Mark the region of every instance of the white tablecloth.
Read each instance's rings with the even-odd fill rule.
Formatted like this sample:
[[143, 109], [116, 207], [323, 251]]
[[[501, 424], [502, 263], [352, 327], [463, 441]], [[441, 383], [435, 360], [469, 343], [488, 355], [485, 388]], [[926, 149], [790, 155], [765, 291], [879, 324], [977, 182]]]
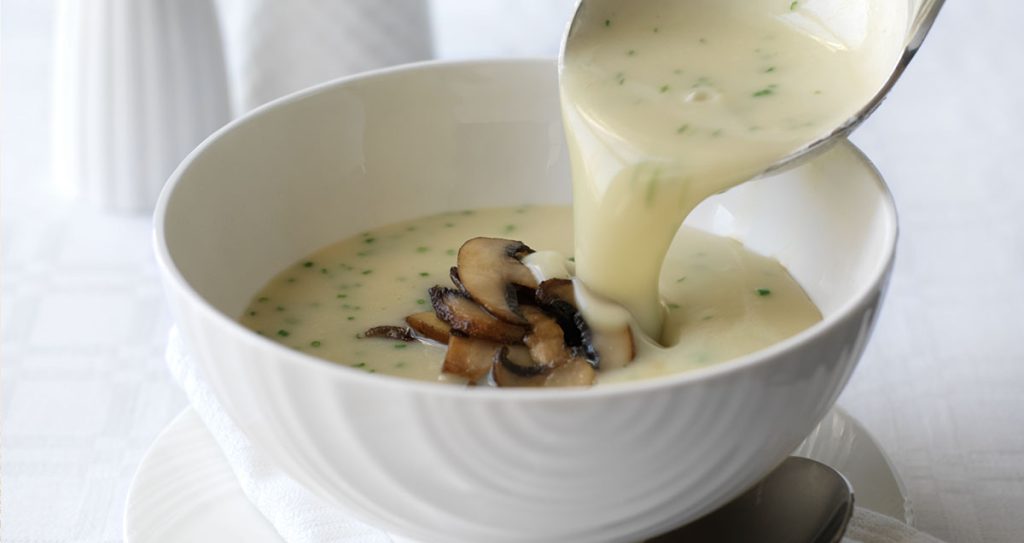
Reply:
[[[1024, 31], [1024, 3], [950, 1], [921, 53], [884, 106], [854, 137], [889, 180], [901, 213], [902, 235], [895, 275], [873, 341], [840, 402], [878, 436], [906, 481], [920, 528], [952, 542], [1018, 542], [1024, 540], [1024, 176], [1018, 173], [1024, 154], [1024, 98]], [[9, 542], [120, 541], [123, 506], [130, 479], [146, 446], [186, 403], [166, 372], [161, 358], [169, 323], [151, 255], [149, 218], [105, 216], [49, 196], [48, 97], [52, 5], [40, 0], [11, 0], [3, 6], [3, 214], [2, 383], [2, 487], [0, 539]], [[552, 52], [557, 43], [496, 33], [495, 23], [470, 24], [487, 14], [448, 10], [435, 15], [441, 56]]]

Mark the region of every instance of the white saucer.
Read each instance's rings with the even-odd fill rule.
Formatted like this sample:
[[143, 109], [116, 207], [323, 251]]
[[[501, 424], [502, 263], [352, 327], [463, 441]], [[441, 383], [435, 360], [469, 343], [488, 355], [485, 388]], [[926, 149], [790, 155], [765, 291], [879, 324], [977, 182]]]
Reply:
[[[196, 413], [190, 407], [174, 419], [157, 438], [144, 457], [136, 473], [127, 498], [123, 535], [127, 543], [194, 543], [232, 541], [245, 541], [249, 543], [279, 543], [283, 541], [272, 526], [246, 498], [224, 456]], [[855, 488], [856, 505], [911, 523], [912, 512], [901, 482], [882, 450], [861, 424], [837, 407], [829, 413], [794, 454], [811, 458], [827, 464], [844, 474]]]

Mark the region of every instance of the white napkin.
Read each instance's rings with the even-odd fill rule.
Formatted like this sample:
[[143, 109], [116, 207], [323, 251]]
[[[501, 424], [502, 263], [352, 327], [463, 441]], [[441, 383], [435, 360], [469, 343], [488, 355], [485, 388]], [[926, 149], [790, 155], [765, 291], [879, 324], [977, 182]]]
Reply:
[[[172, 374], [186, 394], [192, 406], [219, 444], [248, 498], [270, 522], [286, 541], [294, 543], [315, 543], [326, 542], [393, 543], [393, 539], [386, 533], [359, 521], [332, 507], [272, 464], [255, 449], [226, 413], [203, 378], [198, 366], [186, 352], [177, 329], [171, 329], [167, 350], [167, 362]], [[861, 508], [857, 508], [844, 541], [850, 543], [941, 543], [936, 539], [892, 518]]]
[[226, 413], [208, 385], [203, 379], [198, 366], [186, 352], [177, 329], [173, 328], [170, 333], [166, 356], [170, 372], [186, 394], [192, 406], [216, 440], [224, 453], [249, 501], [268, 519], [285, 541], [297, 543], [344, 542], [359, 543], [392, 543], [392, 539], [385, 533], [348, 516], [326, 503], [272, 464], [256, 450]]

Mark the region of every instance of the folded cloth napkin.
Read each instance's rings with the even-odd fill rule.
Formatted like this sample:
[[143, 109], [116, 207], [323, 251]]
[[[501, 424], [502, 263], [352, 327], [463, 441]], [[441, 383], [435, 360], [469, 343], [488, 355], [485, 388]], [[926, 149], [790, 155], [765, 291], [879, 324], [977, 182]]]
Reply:
[[[386, 533], [355, 519], [330, 505], [273, 465], [256, 449], [226, 413], [208, 385], [194, 360], [187, 354], [177, 330], [171, 329], [167, 350], [167, 362], [173, 376], [186, 394], [192, 406], [222, 449], [246, 496], [269, 521], [286, 541], [296, 543], [344, 542], [375, 543], [390, 543], [394, 540]], [[897, 520], [859, 507], [851, 522], [845, 541], [849, 543], [941, 543], [937, 539], [916, 530]]]

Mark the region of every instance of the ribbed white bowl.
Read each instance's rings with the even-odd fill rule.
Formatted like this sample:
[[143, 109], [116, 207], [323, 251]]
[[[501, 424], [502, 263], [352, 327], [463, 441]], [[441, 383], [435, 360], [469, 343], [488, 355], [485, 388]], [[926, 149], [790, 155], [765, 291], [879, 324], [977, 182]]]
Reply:
[[753, 355], [694, 372], [645, 382], [578, 390], [462, 389], [368, 374], [315, 359], [248, 332], [233, 321], [256, 290], [277, 271], [315, 249], [356, 232], [419, 215], [466, 208], [527, 203], [568, 202], [570, 198], [553, 63], [542, 60], [420, 64], [333, 82], [273, 103], [228, 126], [199, 147], [174, 174], [156, 210], [157, 251], [175, 318], [225, 408], [252, 440], [292, 475], [339, 506], [386, 530], [421, 541], [482, 542], [530, 541], [589, 542], [637, 540], [697, 517], [746, 488], [794, 449], [834, 402], [864, 347], [889, 275], [897, 231], [894, 206], [878, 173], [850, 143], [841, 144], [812, 164], [734, 190], [705, 203], [690, 220], [703, 228], [740, 238], [757, 251], [779, 257], [825, 313], [825, 320], [795, 337]]

